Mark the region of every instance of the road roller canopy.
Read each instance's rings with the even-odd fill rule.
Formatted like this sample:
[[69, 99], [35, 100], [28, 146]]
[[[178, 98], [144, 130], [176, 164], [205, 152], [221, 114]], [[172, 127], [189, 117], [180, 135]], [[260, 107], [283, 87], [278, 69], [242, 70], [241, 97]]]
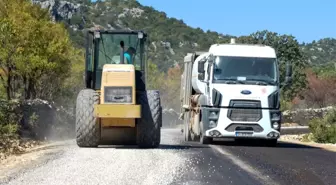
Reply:
[[[93, 85], [91, 88], [98, 89], [100, 88], [101, 78], [103, 66], [106, 64], [130, 64], [134, 65], [136, 70], [144, 72], [145, 68], [145, 58], [146, 42], [147, 34], [142, 31], [120, 30], [90, 30], [87, 35], [86, 56], [86, 67], [87, 77], [91, 74]], [[88, 78], [86, 80], [88, 84]]]

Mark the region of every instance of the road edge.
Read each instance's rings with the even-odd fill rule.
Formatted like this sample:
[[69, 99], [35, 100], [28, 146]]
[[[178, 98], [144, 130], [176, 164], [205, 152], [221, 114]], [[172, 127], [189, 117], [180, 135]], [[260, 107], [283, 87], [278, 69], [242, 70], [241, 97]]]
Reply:
[[327, 150], [332, 152], [336, 152], [336, 144], [323, 143], [309, 142], [305, 142], [297, 140], [291, 139], [279, 139], [279, 141], [289, 143], [303, 145], [307, 146], [314, 147], [321, 149]]
[[69, 141], [65, 140], [66, 141], [51, 141], [31, 148], [27, 150], [23, 153], [9, 156], [7, 158], [0, 161], [0, 184], [8, 182], [12, 179], [21, 174], [22, 172], [35, 169], [37, 167], [52, 158], [54, 159], [57, 155], [62, 153], [62, 146], [66, 146]]

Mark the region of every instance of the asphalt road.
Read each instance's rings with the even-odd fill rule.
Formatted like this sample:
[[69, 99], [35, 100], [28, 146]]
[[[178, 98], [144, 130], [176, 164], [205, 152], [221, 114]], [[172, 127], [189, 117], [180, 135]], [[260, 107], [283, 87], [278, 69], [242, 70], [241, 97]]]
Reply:
[[45, 184], [50, 185], [80, 185], [91, 184], [128, 185], [141, 184], [139, 185], [182, 184], [198, 185], [205, 184], [229, 184], [256, 185], [260, 184], [311, 185], [336, 184], [336, 153], [327, 151], [321, 149], [286, 143], [281, 143], [275, 148], [259, 146], [255, 143], [248, 143], [244, 145], [230, 141], [216, 142], [212, 145], [200, 145], [196, 143], [184, 143], [181, 132], [176, 129], [163, 129], [160, 149], [143, 150], [132, 147], [114, 147], [106, 146], [96, 149], [78, 148], [74, 141], [65, 142], [54, 152], [40, 159], [38, 163], [25, 167], [9, 175], [7, 179], [0, 181], [0, 184], [21, 185]]

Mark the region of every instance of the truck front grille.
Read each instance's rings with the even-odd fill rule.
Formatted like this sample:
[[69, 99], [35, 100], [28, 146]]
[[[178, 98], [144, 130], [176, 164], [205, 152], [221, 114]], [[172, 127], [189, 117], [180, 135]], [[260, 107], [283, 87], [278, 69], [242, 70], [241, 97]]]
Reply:
[[261, 103], [260, 101], [250, 100], [231, 100], [230, 103], [228, 112], [227, 116], [231, 121], [240, 122], [258, 122], [262, 117]]
[[230, 132], [239, 131], [253, 131], [258, 133], [263, 131], [264, 129], [258, 124], [250, 124], [252, 123], [245, 124], [237, 123], [233, 123], [231, 124], [224, 129]]

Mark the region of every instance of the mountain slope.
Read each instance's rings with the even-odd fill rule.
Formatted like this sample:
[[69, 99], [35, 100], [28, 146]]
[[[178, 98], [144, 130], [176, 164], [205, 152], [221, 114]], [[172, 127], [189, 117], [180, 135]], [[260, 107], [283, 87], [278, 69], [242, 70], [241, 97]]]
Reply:
[[48, 8], [52, 15], [54, 21], [63, 21], [68, 28], [74, 41], [80, 46], [84, 46], [83, 31], [92, 27], [99, 26], [111, 29], [141, 29], [146, 31], [149, 35], [151, 44], [150, 47], [151, 51], [157, 54], [150, 53], [150, 60], [157, 64], [160, 70], [165, 71], [170, 67], [180, 61], [185, 53], [194, 50], [206, 50], [212, 43], [219, 42], [229, 42], [229, 36], [209, 31], [205, 32], [199, 28], [194, 29], [188, 26], [181, 20], [173, 18], [168, 18], [164, 12], [160, 12], [151, 7], [143, 6], [135, 0], [113, 0], [105, 2], [90, 3], [88, 0], [69, 0], [65, 1], [49, 0], [33, 0], [34, 3], [39, 3], [43, 8]]
[[[93, 27], [98, 26], [110, 29], [142, 29], [149, 33], [151, 45], [150, 50], [149, 59], [155, 63], [161, 71], [167, 72], [168, 68], [180, 62], [186, 52], [197, 50], [207, 50], [211, 43], [221, 43], [228, 42], [230, 37], [234, 36], [220, 34], [216, 32], [206, 31], [206, 32], [199, 28], [191, 28], [182, 21], [174, 18], [168, 18], [164, 12], [159, 12], [152, 7], [144, 6], [139, 3], [135, 0], [107, 0], [104, 2], [91, 3], [90, 0], [69, 0], [65, 1], [51, 0], [31, 0], [36, 3], [40, 3], [42, 7], [49, 9], [55, 21], [63, 21], [69, 30], [72, 38], [79, 46], [84, 46], [84, 39], [83, 34], [85, 30]], [[336, 57], [336, 39], [327, 38], [311, 43], [303, 43], [301, 47], [311, 64], [322, 64], [334, 61]]]
[[322, 64], [331, 63], [331, 62], [336, 63], [336, 39], [334, 38], [326, 38], [317, 41], [313, 41], [312, 43], [303, 44], [302, 47], [303, 51], [308, 58], [310, 63], [316, 65]]

